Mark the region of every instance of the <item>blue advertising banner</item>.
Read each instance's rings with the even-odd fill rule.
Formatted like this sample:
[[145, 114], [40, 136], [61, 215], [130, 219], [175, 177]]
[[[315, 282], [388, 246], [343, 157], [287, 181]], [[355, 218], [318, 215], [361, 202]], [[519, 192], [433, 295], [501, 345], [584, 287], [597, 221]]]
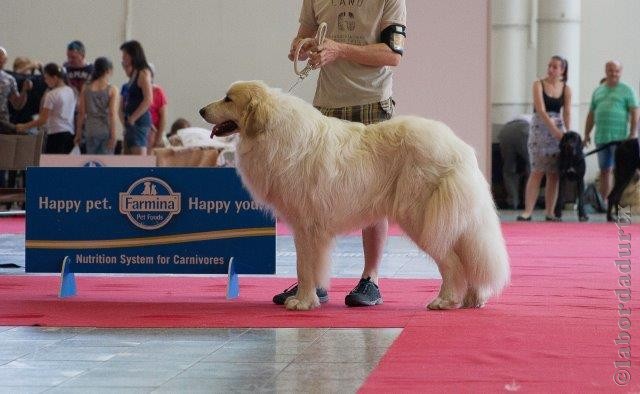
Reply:
[[275, 274], [275, 220], [251, 199], [233, 168], [117, 168], [113, 167], [91, 168], [32, 167], [27, 170], [26, 221], [26, 272], [60, 272], [63, 259], [69, 255], [76, 273], [164, 273], [187, 274], [227, 274], [229, 262], [232, 257], [237, 274]]

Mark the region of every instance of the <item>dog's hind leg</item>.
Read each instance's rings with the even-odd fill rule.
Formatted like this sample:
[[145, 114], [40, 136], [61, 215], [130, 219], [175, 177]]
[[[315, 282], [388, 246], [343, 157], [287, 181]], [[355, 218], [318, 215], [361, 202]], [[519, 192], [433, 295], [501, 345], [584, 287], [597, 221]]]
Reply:
[[619, 204], [623, 193], [628, 184], [630, 183], [635, 173], [635, 169], [631, 170], [627, 168], [615, 168], [614, 187], [608, 196], [607, 217], [607, 221], [615, 221], [614, 217], [612, 213], [615, 209], [615, 218], [617, 218], [619, 213]]
[[426, 306], [430, 309], [456, 309], [461, 307], [466, 289], [467, 285], [465, 278], [464, 270], [459, 257], [455, 252], [451, 251], [446, 257], [437, 262], [440, 273], [442, 277], [442, 284], [438, 296]]
[[615, 208], [617, 219], [619, 211], [619, 204], [625, 189], [632, 179], [638, 169], [640, 169], [640, 147], [637, 139], [631, 139], [621, 143], [616, 150], [614, 170], [614, 185], [612, 191], [608, 194], [607, 221], [615, 221], [612, 212]]
[[585, 211], [584, 204], [584, 195], [585, 191], [584, 182], [584, 177], [578, 178], [577, 185], [578, 208], [578, 215], [579, 221], [583, 222], [589, 219]]
[[482, 308], [492, 293], [487, 290], [487, 286], [480, 285], [480, 284], [476, 277], [477, 265], [482, 263], [478, 260], [479, 254], [476, 254], [478, 245], [474, 245], [472, 241], [465, 237], [462, 237], [456, 246], [456, 250], [458, 251], [467, 281], [467, 288], [463, 300], [462, 307], [467, 308]]
[[296, 250], [297, 275], [298, 283], [298, 290], [296, 295], [288, 298], [285, 302], [286, 308], [290, 310], [309, 310], [320, 306], [319, 298], [316, 293], [316, 277], [319, 272], [325, 272], [329, 263], [331, 242], [331, 238], [305, 232], [295, 232], [294, 239]]
[[[618, 218], [620, 208], [619, 204], [625, 189], [630, 182], [633, 178], [633, 173], [628, 171], [620, 171], [620, 173], [616, 173], [615, 183], [614, 184], [613, 189], [607, 198], [608, 202], [607, 209], [607, 221], [612, 222]], [[615, 217], [614, 219], [613, 212], [615, 210]]]
[[465, 295], [463, 302], [463, 308], [483, 308], [489, 296], [486, 292], [481, 291], [475, 287], [469, 286]]

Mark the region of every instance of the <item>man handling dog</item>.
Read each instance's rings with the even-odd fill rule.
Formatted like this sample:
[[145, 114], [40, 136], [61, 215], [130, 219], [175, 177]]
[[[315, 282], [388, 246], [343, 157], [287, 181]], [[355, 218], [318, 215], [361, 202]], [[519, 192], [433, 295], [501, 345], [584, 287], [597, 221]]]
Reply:
[[[313, 104], [325, 115], [366, 124], [376, 123], [392, 118], [395, 103], [392, 98], [392, 71], [390, 67], [399, 65], [403, 54], [406, 24], [406, 8], [404, 0], [361, 1], [304, 0], [299, 18], [300, 26], [298, 32], [291, 45], [289, 59], [293, 61], [297, 46], [301, 40], [313, 37], [322, 22], [327, 23], [327, 37], [321, 44], [308, 42], [300, 49], [299, 60], [308, 59], [313, 68], [320, 70]], [[387, 236], [388, 224], [386, 219], [362, 230], [365, 266], [359, 284], [344, 298], [347, 306], [368, 306], [381, 304], [383, 300], [378, 285], [378, 270]], [[273, 297], [273, 303], [284, 304], [287, 298], [296, 294], [298, 289], [296, 284]], [[327, 289], [318, 288], [316, 292], [321, 302], [328, 302]]]
[[610, 143], [637, 137], [637, 112], [638, 102], [636, 96], [631, 87], [624, 83], [620, 82], [622, 71], [622, 64], [617, 61], [608, 61], [605, 66], [606, 80], [593, 93], [589, 112], [586, 120], [584, 144], [588, 145], [591, 141], [591, 134], [594, 124], [596, 128], [595, 142], [597, 148], [604, 148], [597, 153], [600, 172], [600, 193], [603, 199], [607, 198], [612, 189], [613, 179], [614, 156], [617, 145]]

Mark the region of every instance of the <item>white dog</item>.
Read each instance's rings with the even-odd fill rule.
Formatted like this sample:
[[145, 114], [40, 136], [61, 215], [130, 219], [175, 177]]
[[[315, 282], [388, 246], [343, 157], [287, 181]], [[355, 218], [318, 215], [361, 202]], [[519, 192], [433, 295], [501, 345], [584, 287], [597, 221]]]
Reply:
[[366, 126], [325, 116], [305, 101], [271, 88], [258, 81], [233, 83], [225, 97], [201, 109], [200, 113], [206, 121], [215, 124], [211, 135], [224, 136], [239, 131], [240, 139], [237, 149], [237, 167], [243, 182], [255, 200], [266, 204], [276, 216], [286, 221], [293, 229], [297, 258], [298, 293], [285, 302], [286, 309], [307, 310], [320, 305], [315, 289], [328, 286], [331, 248], [336, 235], [372, 224], [386, 217], [396, 222], [419, 247], [435, 259], [442, 277], [442, 284], [438, 295], [427, 307], [431, 309], [452, 309], [462, 307], [482, 307], [489, 297], [499, 293], [509, 282], [510, 270], [503, 236], [488, 185], [479, 169], [473, 149], [461, 140], [443, 123], [416, 117], [400, 116], [384, 122]]

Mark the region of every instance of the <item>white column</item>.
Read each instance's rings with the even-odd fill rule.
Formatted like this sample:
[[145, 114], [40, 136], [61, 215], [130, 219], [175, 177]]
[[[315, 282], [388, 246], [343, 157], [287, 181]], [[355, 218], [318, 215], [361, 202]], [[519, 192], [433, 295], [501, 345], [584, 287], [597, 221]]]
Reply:
[[125, 11], [123, 31], [122, 33], [124, 37], [123, 38], [122, 42], [128, 41], [132, 39], [133, 14], [133, 7], [132, 0], [125, 0]]
[[579, 131], [580, 87], [580, 40], [581, 0], [538, 0], [538, 39], [537, 62], [537, 74], [540, 78], [545, 76], [549, 59], [554, 55], [559, 55], [567, 59], [569, 65], [568, 74], [568, 84], [572, 90], [572, 119], [568, 129]]
[[526, 77], [527, 67], [527, 50], [529, 42], [530, 22], [530, 0], [492, 0], [491, 5], [492, 31], [491, 64], [492, 104], [492, 124], [502, 124], [527, 111], [529, 106], [530, 84]]

